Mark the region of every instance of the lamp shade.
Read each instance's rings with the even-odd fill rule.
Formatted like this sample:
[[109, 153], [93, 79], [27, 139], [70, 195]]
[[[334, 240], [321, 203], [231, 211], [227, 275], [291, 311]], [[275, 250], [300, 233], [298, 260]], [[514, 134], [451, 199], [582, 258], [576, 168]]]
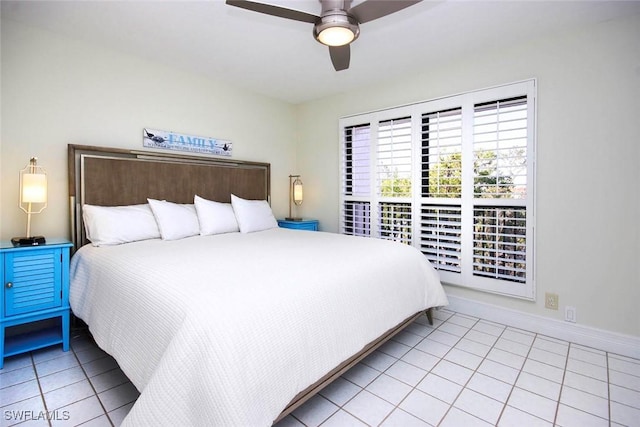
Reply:
[[31, 233], [31, 220], [32, 214], [37, 214], [43, 211], [47, 206], [47, 174], [43, 167], [37, 165], [37, 158], [32, 157], [28, 165], [20, 171], [19, 207], [27, 214], [27, 219], [26, 236], [12, 238], [11, 241], [14, 246], [28, 246], [44, 244], [47, 242], [44, 236], [33, 236]]
[[45, 174], [37, 173], [26, 173], [22, 175], [22, 184], [21, 201], [24, 203], [47, 203], [47, 179]]
[[292, 194], [293, 202], [297, 205], [301, 205], [303, 201], [303, 186], [302, 181], [298, 178], [294, 181], [293, 186], [293, 196]]
[[289, 175], [289, 216], [285, 218], [288, 220], [299, 221], [303, 218], [292, 216], [292, 206], [298, 206], [302, 204], [303, 200], [303, 184], [301, 180], [299, 175]]
[[19, 205], [22, 210], [28, 214], [35, 213], [39, 213], [47, 207], [47, 174], [44, 168], [37, 165], [37, 158], [33, 157], [28, 165], [20, 171], [20, 196]]

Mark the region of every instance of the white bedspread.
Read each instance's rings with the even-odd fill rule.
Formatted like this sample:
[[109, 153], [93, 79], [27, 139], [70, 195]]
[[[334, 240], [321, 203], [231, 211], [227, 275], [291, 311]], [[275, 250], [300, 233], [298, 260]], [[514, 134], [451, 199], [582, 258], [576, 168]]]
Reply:
[[141, 393], [123, 425], [175, 426], [180, 425], [211, 426], [268, 426], [297, 394], [389, 329], [421, 309], [448, 304], [437, 274], [419, 251], [409, 246], [381, 240], [285, 229], [274, 229], [250, 234], [235, 233], [211, 236], [200, 236], [174, 241], [150, 240], [109, 247], [84, 246], [72, 257], [70, 302], [73, 312], [87, 323], [98, 345], [115, 357], [124, 372]]

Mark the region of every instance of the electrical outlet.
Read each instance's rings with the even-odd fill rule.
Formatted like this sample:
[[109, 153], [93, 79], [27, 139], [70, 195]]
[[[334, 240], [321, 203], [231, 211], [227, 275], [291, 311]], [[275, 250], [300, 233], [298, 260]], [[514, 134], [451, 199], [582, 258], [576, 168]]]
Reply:
[[559, 298], [558, 294], [550, 293], [545, 293], [545, 308], [554, 310], [558, 310], [558, 302]]
[[576, 321], [577, 310], [576, 307], [572, 306], [566, 306], [565, 309], [565, 321], [575, 323]]

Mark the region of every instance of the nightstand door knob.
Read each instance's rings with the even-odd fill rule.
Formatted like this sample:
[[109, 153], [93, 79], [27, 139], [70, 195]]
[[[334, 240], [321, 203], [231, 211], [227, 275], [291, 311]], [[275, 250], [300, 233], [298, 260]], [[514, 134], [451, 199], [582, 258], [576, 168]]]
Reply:
[[6, 285], [6, 287], [10, 289], [11, 288], [13, 287], [13, 283], [11, 282], [7, 282]]

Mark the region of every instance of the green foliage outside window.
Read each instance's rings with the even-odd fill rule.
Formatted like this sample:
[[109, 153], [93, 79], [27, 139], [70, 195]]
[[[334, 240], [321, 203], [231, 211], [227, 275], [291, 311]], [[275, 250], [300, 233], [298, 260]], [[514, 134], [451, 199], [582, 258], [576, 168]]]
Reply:
[[397, 171], [394, 171], [391, 177], [381, 180], [380, 185], [380, 195], [384, 197], [411, 197], [412, 184], [410, 178], [400, 178]]

